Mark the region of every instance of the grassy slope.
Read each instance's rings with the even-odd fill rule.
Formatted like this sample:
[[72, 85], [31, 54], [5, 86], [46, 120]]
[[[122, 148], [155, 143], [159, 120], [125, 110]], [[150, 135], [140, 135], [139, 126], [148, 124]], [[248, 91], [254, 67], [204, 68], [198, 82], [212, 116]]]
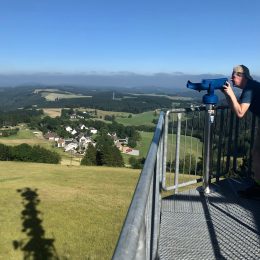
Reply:
[[26, 143], [33, 146], [34, 145], [39, 145], [47, 149], [49, 149], [56, 152], [60, 154], [62, 158], [61, 164], [66, 165], [79, 165], [80, 163], [80, 157], [71, 156], [71, 154], [70, 153], [66, 153], [60, 148], [55, 147], [55, 143], [51, 141], [49, 141], [45, 139], [41, 136], [36, 136], [33, 132], [33, 131], [28, 129], [22, 126], [17, 135], [13, 135], [8, 137], [0, 137], [0, 143], [2, 143], [6, 145], [18, 145], [24, 143]]
[[[201, 151], [202, 147], [202, 145], [200, 141], [196, 138], [187, 136], [188, 137], [181, 136], [181, 138], [180, 143], [181, 141], [180, 150], [180, 158], [182, 158], [184, 153], [185, 145], [185, 141], [186, 143], [186, 154], [189, 153], [196, 154], [198, 148], [198, 151]], [[145, 157], [150, 146], [154, 133], [150, 132], [140, 132], [141, 137], [141, 141], [138, 144], [136, 149], [140, 149], [140, 155], [141, 157]], [[176, 135], [174, 134], [169, 134], [168, 137], [168, 143], [167, 141], [168, 146], [167, 151], [168, 149], [168, 157], [169, 159], [172, 154], [174, 157], [175, 153], [176, 141]]]
[[[21, 194], [16, 191], [24, 188], [37, 189], [39, 204], [35, 206], [38, 211], [37, 217], [43, 221], [40, 224], [45, 232], [45, 238], [54, 239], [54, 245], [58, 255], [62, 259], [110, 259], [112, 254], [135, 187], [139, 175], [139, 171], [121, 168], [91, 167], [70, 167], [59, 165], [53, 165], [26, 163], [1, 162], [0, 167], [0, 181], [1, 185], [0, 194], [1, 211], [0, 216], [1, 227], [0, 232], [0, 259], [22, 259], [23, 253], [20, 249], [14, 250], [13, 245], [13, 241], [21, 241], [23, 238], [25, 243], [32, 239], [22, 231], [23, 225], [23, 221], [20, 216], [25, 208], [23, 207]], [[29, 217], [33, 218], [33, 214]]]
[[117, 117], [116, 120], [117, 122], [122, 124], [125, 125], [134, 125], [132, 126], [137, 125], [143, 125], [156, 126], [152, 123], [153, 119], [154, 119], [158, 118], [158, 114], [157, 116], [154, 116], [154, 111], [148, 111], [150, 112], [146, 112], [138, 114], [132, 114], [132, 116], [131, 118], [125, 117], [126, 118], [121, 117]]

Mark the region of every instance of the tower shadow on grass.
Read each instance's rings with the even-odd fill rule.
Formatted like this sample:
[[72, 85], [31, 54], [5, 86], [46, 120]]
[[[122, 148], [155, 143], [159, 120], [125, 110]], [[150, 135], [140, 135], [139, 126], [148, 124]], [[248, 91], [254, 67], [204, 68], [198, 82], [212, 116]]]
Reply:
[[16, 250], [20, 249], [24, 254], [24, 260], [50, 260], [48, 259], [58, 260], [59, 258], [55, 249], [54, 244], [54, 239], [45, 238], [45, 231], [42, 225], [43, 220], [40, 218], [41, 212], [37, 208], [40, 202], [38, 196], [37, 189], [25, 188], [21, 189], [16, 190], [21, 196], [23, 200], [22, 203], [24, 207], [21, 213], [21, 218], [23, 227], [22, 230], [27, 236], [27, 238], [13, 241], [13, 245]]

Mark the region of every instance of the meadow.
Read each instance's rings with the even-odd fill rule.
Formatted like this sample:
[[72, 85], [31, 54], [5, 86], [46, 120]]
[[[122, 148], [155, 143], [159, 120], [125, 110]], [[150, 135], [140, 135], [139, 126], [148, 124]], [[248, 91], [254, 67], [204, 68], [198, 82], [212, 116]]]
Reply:
[[143, 125], [154, 126], [156, 125], [152, 122], [155, 118], [156, 120], [159, 116], [158, 111], [156, 115], [154, 111], [149, 111], [147, 112], [146, 112], [138, 114], [132, 114], [131, 113], [132, 117], [116, 117], [116, 121], [119, 123], [124, 124], [122, 125], [136, 126]]
[[57, 99], [63, 99], [80, 98], [92, 98], [92, 96], [86, 96], [78, 94], [75, 94], [67, 91], [63, 91], [58, 89], [36, 89], [35, 88], [34, 93], [38, 93], [48, 101], [54, 101]]
[[[194, 137], [186, 136], [186, 137], [182, 135], [180, 138], [180, 158], [184, 158], [184, 154], [191, 154], [195, 156], [195, 155], [199, 153], [201, 154], [202, 148], [202, 144], [198, 139]], [[141, 139], [138, 143], [136, 149], [140, 149], [140, 157], [145, 157], [149, 149], [154, 133], [152, 132], [140, 132], [141, 138]], [[168, 134], [167, 149], [168, 153], [167, 154], [167, 160], [169, 160], [173, 159], [175, 155], [176, 139], [176, 134]]]
[[135, 170], [123, 168], [94, 167], [53, 165], [43, 164], [11, 162], [0, 162], [0, 181], [1, 185], [0, 196], [1, 211], [0, 216], [1, 225], [0, 234], [0, 259], [16, 260], [21, 259], [39, 259], [37, 258], [26, 258], [26, 256], [39, 254], [44, 255], [48, 254], [53, 257], [61, 259], [111, 259], [117, 240], [139, 176], [140, 170]]

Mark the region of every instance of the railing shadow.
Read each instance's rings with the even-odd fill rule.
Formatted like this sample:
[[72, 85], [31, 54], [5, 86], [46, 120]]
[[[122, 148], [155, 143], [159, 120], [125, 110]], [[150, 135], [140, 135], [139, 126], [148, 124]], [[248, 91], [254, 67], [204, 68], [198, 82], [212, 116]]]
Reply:
[[[191, 229], [193, 230], [192, 234], [196, 233], [198, 240], [202, 234], [201, 229], [197, 229], [194, 223], [201, 226], [201, 216], [204, 214], [205, 224], [203, 236], [208, 238], [212, 246], [212, 252], [215, 259], [260, 259], [260, 206], [259, 201], [243, 199], [238, 196], [237, 191], [245, 188], [250, 184], [250, 180], [244, 179], [226, 179], [221, 181], [218, 185], [212, 184], [212, 193], [207, 195], [201, 193], [201, 189], [197, 189], [197, 192], [185, 192], [165, 197], [163, 200], [174, 201], [172, 208], [173, 212], [181, 213], [183, 217], [187, 218], [187, 222], [191, 218], [193, 218]], [[179, 224], [175, 222], [176, 228]], [[186, 238], [187, 234], [182, 236]]]
[[59, 259], [56, 251], [54, 245], [55, 239], [45, 238], [45, 231], [42, 225], [43, 221], [41, 217], [41, 212], [37, 208], [40, 202], [39, 195], [38, 197], [37, 189], [32, 189], [27, 187], [22, 189], [18, 189], [17, 191], [21, 196], [23, 200], [22, 203], [24, 207], [21, 213], [21, 218], [23, 227], [22, 230], [27, 236], [27, 238], [13, 241], [13, 245], [16, 250], [20, 249], [24, 254], [24, 260], [40, 260]]

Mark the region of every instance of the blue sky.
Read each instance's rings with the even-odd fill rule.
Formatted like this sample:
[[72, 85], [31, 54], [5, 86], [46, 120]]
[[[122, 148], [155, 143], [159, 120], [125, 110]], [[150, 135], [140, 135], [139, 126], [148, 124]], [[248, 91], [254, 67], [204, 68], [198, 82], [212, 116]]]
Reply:
[[216, 73], [229, 74], [235, 64], [246, 64], [251, 70], [252, 74], [260, 75], [260, 14], [260, 0], [224, 0], [213, 1], [207, 0], [157, 0], [67, 0], [0, 0], [0, 73], [20, 73], [43, 72], [76, 73], [112, 73], [123, 72], [146, 73], [174, 73], [178, 72], [195, 74], [208, 73]]

